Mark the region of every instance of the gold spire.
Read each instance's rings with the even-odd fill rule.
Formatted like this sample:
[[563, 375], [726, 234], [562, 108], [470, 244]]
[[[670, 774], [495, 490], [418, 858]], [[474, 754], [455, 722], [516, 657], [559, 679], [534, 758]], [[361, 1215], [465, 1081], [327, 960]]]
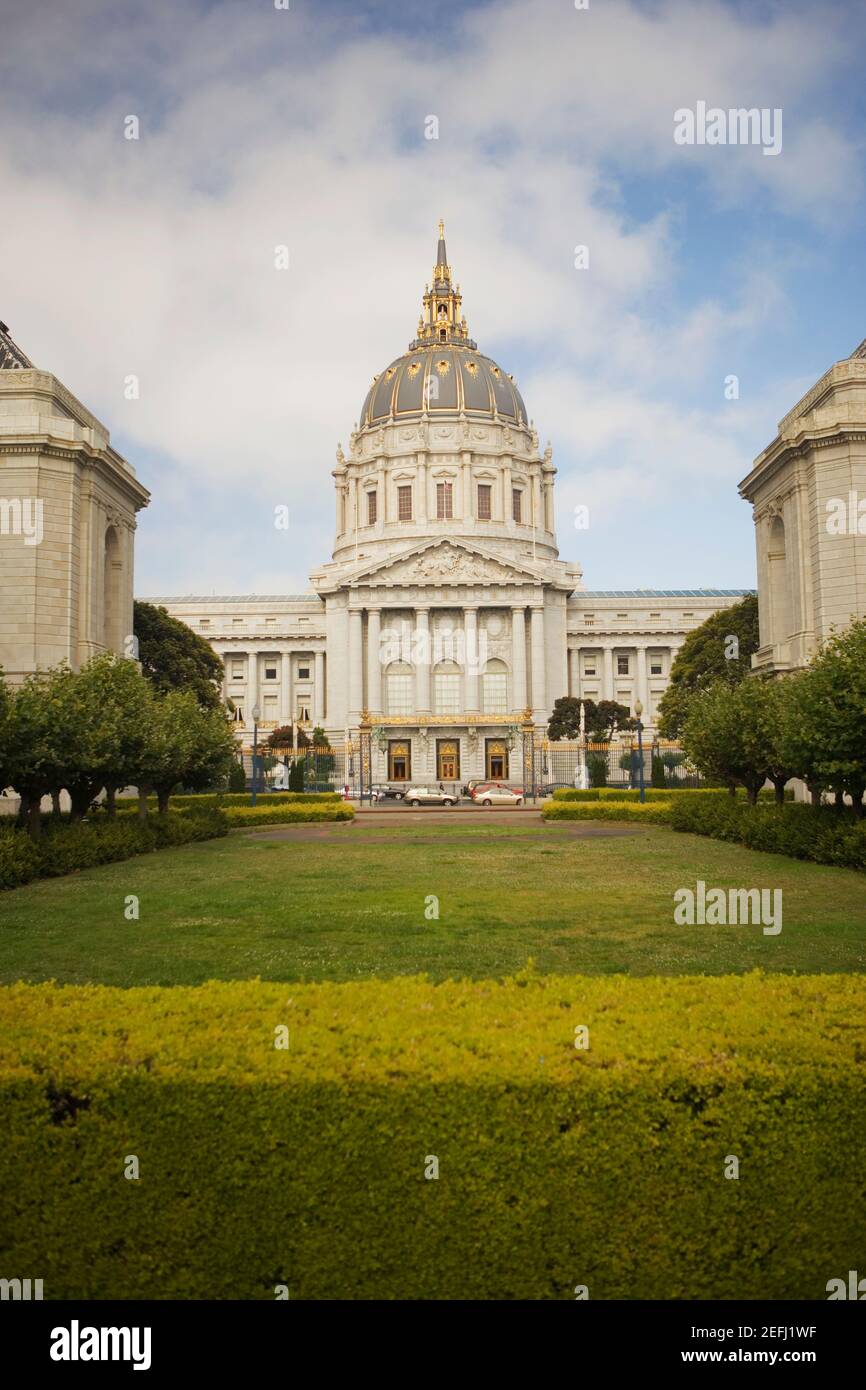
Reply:
[[436, 262], [433, 272], [433, 285], [424, 289], [422, 317], [419, 322], [418, 335], [409, 350], [425, 345], [437, 343], [465, 346], [474, 350], [477, 346], [469, 337], [465, 318], [461, 311], [462, 298], [459, 285], [455, 289], [446, 250], [444, 220], [440, 219], [438, 226], [438, 238]]

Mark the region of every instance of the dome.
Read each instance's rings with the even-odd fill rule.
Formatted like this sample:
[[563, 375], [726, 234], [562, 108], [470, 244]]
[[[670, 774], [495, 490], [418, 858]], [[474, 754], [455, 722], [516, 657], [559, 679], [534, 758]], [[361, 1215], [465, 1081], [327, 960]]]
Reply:
[[365, 400], [360, 419], [361, 427], [385, 422], [392, 416], [397, 420], [420, 416], [424, 408], [430, 415], [465, 412], [469, 416], [499, 416], [525, 425], [527, 417], [522, 397], [510, 377], [491, 359], [473, 350], [455, 346], [425, 345], [395, 360], [375, 378]]
[[464, 412], [467, 416], [500, 417], [522, 426], [528, 422], [524, 403], [511, 377], [489, 358], [478, 352], [476, 343], [468, 336], [466, 318], [462, 316], [460, 286], [454, 286], [445, 246], [444, 226], [441, 221], [432, 286], [426, 286], [417, 336], [407, 351], [375, 377], [363, 405], [360, 421], [361, 428], [389, 421], [418, 417], [425, 411], [430, 415]]

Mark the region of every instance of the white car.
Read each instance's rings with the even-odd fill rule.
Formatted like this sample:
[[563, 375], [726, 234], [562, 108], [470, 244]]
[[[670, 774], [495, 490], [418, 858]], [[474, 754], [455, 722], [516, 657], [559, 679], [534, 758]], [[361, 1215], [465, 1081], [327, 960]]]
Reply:
[[499, 805], [520, 806], [523, 802], [522, 793], [515, 790], [503, 783], [491, 782], [476, 785], [471, 792], [472, 799], [477, 803], [486, 806]]
[[404, 793], [404, 801], [411, 806], [415, 806], [436, 804], [451, 807], [457, 803], [458, 797], [456, 793], [446, 791], [440, 787], [412, 786]]

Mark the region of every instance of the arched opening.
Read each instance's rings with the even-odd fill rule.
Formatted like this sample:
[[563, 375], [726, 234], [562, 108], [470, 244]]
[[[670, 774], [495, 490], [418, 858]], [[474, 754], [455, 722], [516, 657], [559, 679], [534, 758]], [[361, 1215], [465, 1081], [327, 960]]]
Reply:
[[786, 542], [784, 522], [780, 516], [775, 516], [770, 525], [767, 554], [770, 606], [771, 641], [774, 645], [786, 642], [789, 638], [791, 629], [790, 602], [786, 560]]
[[397, 661], [390, 664], [386, 670], [387, 709], [388, 715], [410, 715], [413, 709], [414, 671], [410, 664]]
[[497, 714], [503, 714], [507, 712], [507, 668], [504, 662], [498, 659], [490, 659], [486, 664], [482, 679], [482, 705], [484, 713]]
[[114, 526], [109, 526], [105, 532], [103, 574], [103, 621], [102, 642], [107, 649], [119, 652], [122, 646], [122, 634], [120, 634], [122, 565], [119, 536]]
[[461, 669], [454, 661], [441, 661], [434, 669], [433, 675], [434, 695], [434, 712], [438, 715], [459, 713], [461, 706], [460, 689]]

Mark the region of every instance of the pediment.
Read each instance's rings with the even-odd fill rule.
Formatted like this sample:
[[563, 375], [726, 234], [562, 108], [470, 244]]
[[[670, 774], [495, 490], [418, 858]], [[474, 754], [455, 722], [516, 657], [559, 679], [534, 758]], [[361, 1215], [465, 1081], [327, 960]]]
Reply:
[[352, 584], [360, 582], [372, 586], [415, 585], [428, 583], [438, 585], [456, 584], [499, 585], [537, 583], [542, 576], [536, 569], [507, 562], [481, 549], [447, 540], [429, 542], [407, 554], [364, 567], [351, 575]]

